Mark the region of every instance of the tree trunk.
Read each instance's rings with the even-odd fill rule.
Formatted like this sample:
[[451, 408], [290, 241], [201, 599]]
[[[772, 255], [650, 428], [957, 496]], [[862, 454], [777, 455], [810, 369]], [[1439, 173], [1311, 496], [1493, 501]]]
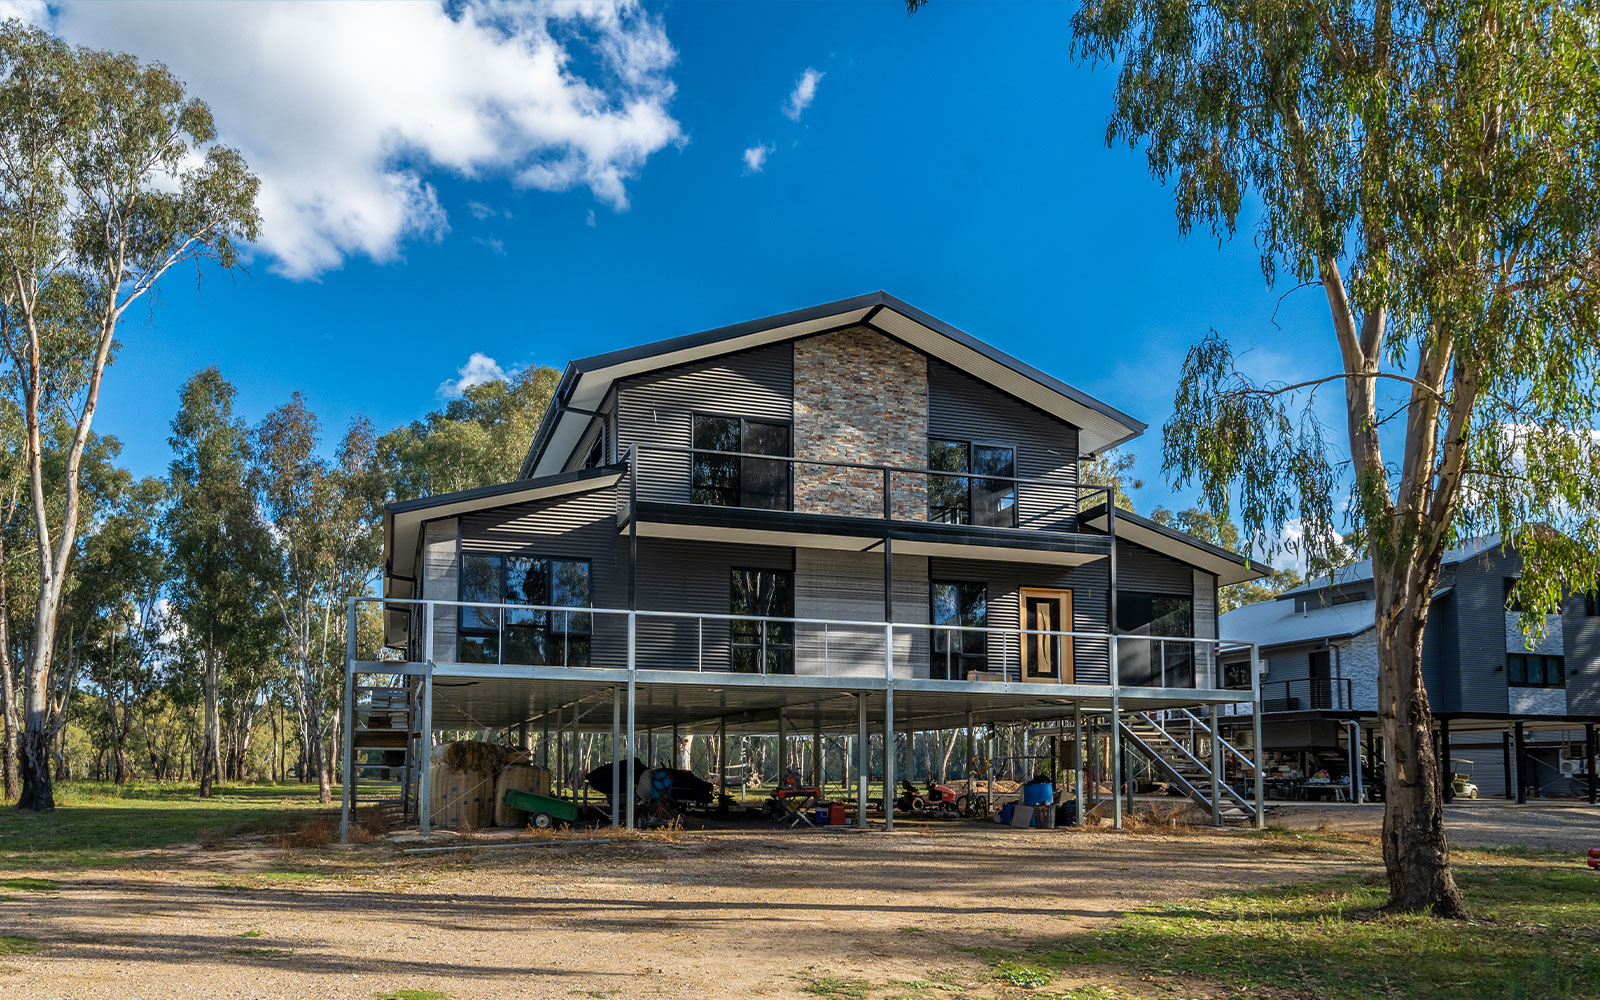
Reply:
[[1379, 684], [1379, 715], [1387, 749], [1385, 809], [1382, 842], [1391, 896], [1386, 909], [1395, 912], [1429, 912], [1438, 917], [1458, 918], [1466, 916], [1464, 900], [1450, 872], [1448, 843], [1443, 826], [1443, 800], [1431, 709], [1422, 676], [1422, 644], [1432, 586], [1407, 600], [1398, 577], [1407, 571], [1402, 567], [1377, 573]]
[[204, 713], [202, 727], [202, 744], [198, 762], [200, 773], [200, 797], [211, 797], [219, 769], [220, 745], [219, 693], [220, 683], [220, 673], [215, 652], [208, 651], [203, 673]]
[[36, 633], [24, 680], [26, 702], [24, 709], [21, 770], [22, 786], [17, 808], [34, 811], [46, 811], [54, 808], [50, 753], [51, 735], [48, 714], [49, 657], [52, 646], [54, 621], [53, 617], [45, 623], [45, 632]]

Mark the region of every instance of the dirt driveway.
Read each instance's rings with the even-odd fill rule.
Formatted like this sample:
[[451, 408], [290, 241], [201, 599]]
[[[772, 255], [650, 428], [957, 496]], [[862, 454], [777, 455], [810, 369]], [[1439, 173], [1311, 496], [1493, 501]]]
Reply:
[[[1569, 851], [1579, 858], [1590, 847], [1600, 847], [1600, 808], [1573, 800], [1540, 801], [1520, 805], [1496, 799], [1458, 800], [1445, 808], [1445, 830], [1452, 845], [1466, 847], [1521, 847]], [[1381, 832], [1384, 808], [1381, 804], [1284, 804], [1273, 804], [1268, 817], [1271, 824], [1294, 829], [1326, 829], [1376, 836]]]
[[[797, 997], [818, 979], [855, 976], [877, 983], [942, 977], [990, 997], [998, 990], [982, 960], [961, 948], [1016, 945], [1082, 930], [1139, 904], [1210, 893], [1228, 887], [1322, 876], [1359, 861], [1274, 853], [1238, 834], [1127, 834], [964, 827], [928, 833], [683, 834], [676, 840], [404, 856], [384, 844], [290, 854], [275, 849], [151, 854], [140, 868], [54, 875], [58, 884], [0, 891], [0, 934], [29, 938], [31, 953], [1, 956], [0, 992], [36, 998], [371, 997], [398, 990], [438, 990], [453, 998], [605, 996], [714, 997]], [[0, 878], [46, 874], [10, 871]]]

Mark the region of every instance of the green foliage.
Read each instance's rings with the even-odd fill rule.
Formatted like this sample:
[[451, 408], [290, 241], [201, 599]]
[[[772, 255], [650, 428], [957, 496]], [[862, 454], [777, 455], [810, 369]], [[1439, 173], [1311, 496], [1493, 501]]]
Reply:
[[994, 977], [1012, 986], [1030, 989], [1049, 985], [1053, 977], [1050, 972], [1038, 966], [1013, 962], [1004, 962], [997, 969]]
[[1392, 997], [1414, 1000], [1502, 1000], [1509, 997], [1563, 998], [1585, 996], [1600, 972], [1600, 899], [1594, 894], [1592, 873], [1570, 867], [1495, 864], [1464, 866], [1460, 879], [1478, 920], [1444, 923], [1419, 916], [1382, 915], [1383, 889], [1353, 878], [1239, 892], [1204, 901], [1157, 906], [1127, 917], [1108, 929], [1084, 933], [1016, 955], [997, 955], [999, 963], [1023, 961], [1079, 975], [1109, 967], [1140, 978], [1177, 975], [1237, 992], [1273, 991], [1343, 1000]]
[[548, 367], [533, 367], [515, 373], [509, 381], [493, 381], [464, 389], [463, 395], [421, 419], [383, 435], [377, 443], [378, 458], [390, 477], [394, 498], [402, 500], [506, 482], [518, 478], [520, 467], [559, 380], [559, 371]]
[[[1083, 486], [1100, 487], [1111, 487], [1117, 508], [1132, 512], [1135, 508], [1128, 491], [1143, 488], [1144, 482], [1134, 476], [1135, 454], [1113, 449], [1080, 462], [1079, 478]], [[1088, 497], [1085, 506], [1096, 506], [1103, 498]]]

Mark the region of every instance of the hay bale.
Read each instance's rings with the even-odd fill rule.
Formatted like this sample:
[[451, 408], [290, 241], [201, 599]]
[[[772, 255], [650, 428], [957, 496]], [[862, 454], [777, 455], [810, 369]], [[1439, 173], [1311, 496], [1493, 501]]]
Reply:
[[533, 763], [517, 761], [506, 765], [496, 776], [494, 784], [494, 824], [498, 827], [525, 827], [528, 821], [528, 813], [508, 806], [504, 802], [505, 792], [510, 788], [549, 796], [551, 787], [550, 772], [546, 769]]
[[502, 768], [513, 755], [512, 749], [501, 745], [475, 741], [456, 741], [445, 746], [443, 756], [446, 763], [457, 770], [486, 772], [492, 774]]

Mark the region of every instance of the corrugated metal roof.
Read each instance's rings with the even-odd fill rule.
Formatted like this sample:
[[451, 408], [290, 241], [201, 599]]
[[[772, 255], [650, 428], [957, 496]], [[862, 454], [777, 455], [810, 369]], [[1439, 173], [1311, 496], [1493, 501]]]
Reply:
[[1277, 646], [1357, 635], [1375, 627], [1375, 601], [1369, 600], [1301, 611], [1296, 611], [1294, 600], [1274, 600], [1238, 608], [1220, 617], [1220, 636], [1223, 641], [1239, 641], [1254, 642], [1263, 647]]
[[[1301, 586], [1284, 593], [1288, 594], [1299, 594], [1323, 589], [1332, 586], [1371, 580], [1373, 575], [1371, 561], [1363, 560], [1338, 569], [1331, 574], [1312, 579]], [[1501, 539], [1498, 534], [1468, 540], [1462, 545], [1446, 552], [1442, 559], [1442, 565], [1447, 566], [1463, 562], [1483, 553], [1501, 546]]]

